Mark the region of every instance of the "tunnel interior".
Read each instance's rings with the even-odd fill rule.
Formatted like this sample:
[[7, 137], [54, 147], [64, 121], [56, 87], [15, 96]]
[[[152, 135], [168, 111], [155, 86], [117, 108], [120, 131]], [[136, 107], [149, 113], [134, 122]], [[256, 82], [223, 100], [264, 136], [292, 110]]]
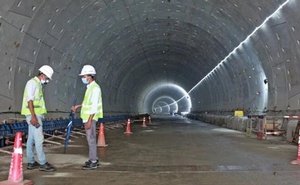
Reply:
[[181, 113], [189, 113], [192, 107], [192, 103], [191, 102], [190, 97], [186, 91], [178, 85], [165, 82], [164, 83], [160, 83], [154, 84], [146, 89], [145, 89], [144, 93], [141, 94], [139, 104], [139, 109], [137, 110], [142, 110], [143, 113], [156, 113], [160, 114]]
[[[5, 0], [0, 2], [0, 43], [1, 69], [0, 108], [2, 119], [9, 113], [19, 113], [25, 82], [38, 73], [38, 68], [45, 63], [52, 66], [55, 72], [53, 79], [45, 88], [45, 97], [48, 110], [57, 118], [63, 112], [68, 112], [72, 104], [80, 102], [85, 88], [78, 76], [83, 65], [90, 64], [96, 68], [97, 72], [96, 78], [102, 88], [104, 110], [105, 114], [192, 112], [231, 112], [236, 109], [242, 109], [251, 114], [257, 114], [265, 112], [272, 113], [298, 112], [300, 105], [300, 69], [299, 62], [300, 32], [299, 14], [300, 2], [293, 0], [221, 0], [139, 0], [55, 0], [51, 1], [39, 0]], [[263, 23], [271, 15], [268, 21]], [[226, 58], [225, 62], [221, 63]]]

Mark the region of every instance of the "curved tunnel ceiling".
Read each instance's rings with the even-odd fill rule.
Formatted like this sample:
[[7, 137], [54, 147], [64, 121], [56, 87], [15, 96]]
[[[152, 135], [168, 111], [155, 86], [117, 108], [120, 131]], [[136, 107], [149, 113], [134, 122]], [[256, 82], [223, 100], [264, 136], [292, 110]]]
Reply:
[[[162, 82], [176, 84], [188, 91], [209, 72], [230, 52], [285, 1], [281, 0], [207, 0], [191, 1], [169, 0], [55, 0], [51, 1], [37, 0], [0, 1], [0, 36], [1, 73], [0, 108], [2, 112], [19, 112], [23, 90], [27, 80], [37, 73], [37, 69], [44, 64], [50, 64], [55, 70], [54, 80], [45, 88], [47, 106], [50, 111], [68, 111], [72, 103], [81, 99], [84, 88], [77, 76], [83, 64], [93, 64], [97, 71], [97, 78], [103, 90], [104, 111], [109, 114], [144, 112], [139, 107], [144, 91], [155, 84]], [[192, 111], [228, 111], [238, 108], [242, 108], [251, 112], [300, 110], [300, 68], [297, 62], [299, 44], [298, 21], [299, 15], [297, 8], [300, 2], [292, 0], [277, 17], [269, 21], [265, 29], [258, 32], [247, 46], [237, 52], [235, 56], [201, 86], [190, 94], [193, 106]], [[171, 91], [168, 96], [176, 100]], [[262, 83], [267, 79], [268, 83]], [[157, 97], [163, 95], [158, 93]]]

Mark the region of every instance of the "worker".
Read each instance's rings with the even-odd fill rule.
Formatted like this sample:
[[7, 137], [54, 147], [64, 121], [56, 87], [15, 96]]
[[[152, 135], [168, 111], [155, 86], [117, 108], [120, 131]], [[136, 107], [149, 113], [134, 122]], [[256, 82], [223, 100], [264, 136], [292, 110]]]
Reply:
[[89, 160], [85, 162], [81, 169], [86, 170], [96, 169], [99, 165], [99, 161], [97, 156], [96, 133], [96, 124], [99, 118], [103, 118], [103, 112], [102, 101], [101, 90], [100, 86], [96, 83], [95, 78], [96, 72], [94, 67], [90, 65], [84, 65], [79, 76], [83, 77], [82, 78], [82, 82], [87, 85], [87, 86], [82, 104], [73, 106], [71, 108], [74, 113], [77, 109], [81, 107], [80, 116], [84, 124], [89, 150]]
[[[33, 78], [28, 81], [25, 87], [23, 98], [21, 114], [25, 115], [28, 126], [28, 136], [26, 146], [27, 160], [28, 162], [27, 169], [31, 170], [34, 169], [39, 168], [40, 171], [44, 171], [51, 172], [56, 170], [56, 168], [47, 162], [45, 154], [43, 148], [44, 137], [43, 132], [43, 121], [44, 117], [47, 112], [43, 95], [42, 86], [48, 83], [52, 79], [53, 71], [51, 67], [47, 65], [43, 65], [43, 66], [39, 68], [39, 72], [37, 76]], [[34, 144], [39, 163], [35, 161], [33, 147]]]

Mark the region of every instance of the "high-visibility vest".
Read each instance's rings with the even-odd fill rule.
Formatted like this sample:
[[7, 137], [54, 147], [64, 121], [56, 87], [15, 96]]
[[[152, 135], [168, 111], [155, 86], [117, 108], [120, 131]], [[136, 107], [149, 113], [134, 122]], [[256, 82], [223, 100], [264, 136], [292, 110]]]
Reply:
[[[42, 115], [47, 113], [46, 106], [45, 108], [45, 103], [42, 90], [42, 85], [38, 77], [35, 77], [31, 79], [36, 85], [36, 86], [33, 103], [34, 109], [36, 115]], [[27, 97], [28, 95], [26, 87], [25, 88], [23, 98], [21, 113], [23, 115], [29, 115], [31, 114], [29, 108], [28, 109], [28, 104]]]
[[90, 114], [91, 116], [90, 112], [92, 107], [92, 103], [91, 98], [93, 90], [96, 88], [100, 89], [100, 92], [97, 104], [97, 111], [93, 117], [93, 120], [98, 121], [99, 118], [103, 118], [103, 109], [102, 104], [101, 89], [99, 85], [94, 81], [87, 87], [87, 88], [85, 93], [81, 109], [80, 116], [84, 123], [88, 121]]

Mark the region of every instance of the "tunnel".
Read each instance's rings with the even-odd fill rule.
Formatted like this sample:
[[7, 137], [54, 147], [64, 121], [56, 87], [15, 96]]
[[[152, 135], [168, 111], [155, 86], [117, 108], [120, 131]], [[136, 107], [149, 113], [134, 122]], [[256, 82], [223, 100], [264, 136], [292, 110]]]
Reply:
[[[139, 113], [153, 113], [152, 106], [168, 111], [166, 107], [175, 101], [178, 106], [177, 112], [196, 112], [229, 113], [236, 109], [242, 109], [249, 114], [299, 112], [299, 80], [298, 51], [299, 45], [297, 15], [298, 2], [294, 0], [286, 1], [281, 0], [271, 1], [266, 0], [244, 1], [220, 1], [212, 0], [190, 1], [164, 0], [139, 1], [119, 0], [46, 1], [16, 0], [14, 1], [1, 1], [1, 45], [1, 103], [0, 107], [3, 119], [10, 113], [15, 114], [20, 111], [22, 94], [26, 81], [36, 74], [40, 65], [47, 64], [53, 67], [55, 72], [52, 82], [45, 87], [45, 93], [48, 110], [53, 113], [52, 117], [59, 117], [62, 112], [68, 112], [74, 101], [79, 101], [84, 89], [78, 76], [82, 65], [92, 64], [97, 70], [97, 77], [103, 92], [104, 110], [106, 114]], [[187, 92], [191, 99], [191, 108], [187, 107], [178, 90], [167, 87], [171, 85], [175, 85]], [[168, 96], [169, 100], [162, 101], [165, 105], [151, 105], [162, 96]]]
[[[0, 0], [0, 75], [0, 121], [4, 123], [9, 120], [24, 120], [20, 113], [24, 88], [27, 81], [38, 73], [38, 69], [43, 65], [50, 65], [54, 70], [53, 79], [43, 88], [48, 112], [47, 119], [68, 118], [71, 106], [82, 101], [85, 89], [78, 74], [85, 64], [93, 65], [97, 71], [96, 80], [100, 85], [102, 93], [104, 116], [133, 115], [144, 115], [171, 116], [178, 115], [222, 126], [231, 124], [230, 121], [245, 124], [242, 129], [234, 124], [234, 129], [246, 131], [246, 122], [251, 118], [260, 121], [262, 117], [275, 124], [286, 124], [285, 130], [290, 129], [287, 118], [298, 118], [300, 111], [300, 67], [299, 63], [300, 53], [300, 15], [298, 11], [300, 1], [296, 0], [92, 0]], [[237, 110], [243, 111], [242, 118], [233, 117]], [[294, 120], [292, 128], [296, 128], [297, 124]]]

